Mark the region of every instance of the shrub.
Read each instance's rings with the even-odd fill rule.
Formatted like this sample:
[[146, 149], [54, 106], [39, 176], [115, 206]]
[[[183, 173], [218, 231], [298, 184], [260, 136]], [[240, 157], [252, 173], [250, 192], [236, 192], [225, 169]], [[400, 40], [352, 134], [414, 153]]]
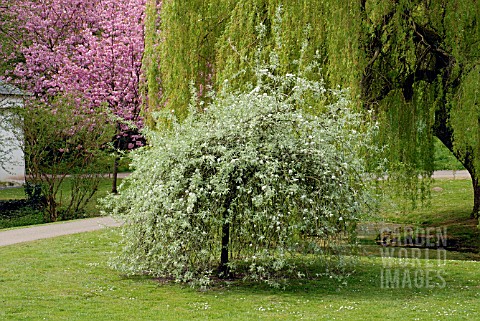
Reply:
[[[105, 159], [110, 157], [104, 149], [111, 140], [115, 132], [114, 126], [109, 124], [109, 116], [101, 110], [90, 111], [86, 110], [83, 100], [79, 97], [67, 96], [59, 96], [48, 102], [41, 102], [37, 100], [28, 100], [21, 111], [24, 138], [24, 146], [26, 169], [26, 182], [41, 189], [41, 194], [45, 199], [45, 221], [56, 221], [58, 217], [65, 219], [76, 218], [96, 193], [101, 177], [100, 173], [108, 172], [109, 168]], [[61, 187], [70, 175], [67, 195], [60, 195], [62, 191]]]
[[0, 219], [9, 219], [24, 216], [32, 212], [36, 212], [41, 213], [43, 210], [43, 204], [27, 199], [23, 199], [19, 200], [0, 200]]
[[[113, 266], [128, 274], [143, 273], [198, 285], [208, 283], [212, 276], [229, 277], [235, 275], [255, 280], [276, 281], [279, 277], [304, 275], [300, 257], [312, 261], [322, 260], [326, 269], [340, 268], [345, 262], [342, 250], [349, 249], [357, 221], [367, 212], [372, 201], [369, 186], [373, 181], [368, 173], [364, 155], [376, 151], [371, 143], [372, 130], [351, 107], [340, 91], [326, 91], [321, 82], [310, 81], [295, 75], [276, 76], [263, 68], [257, 71], [258, 84], [247, 92], [228, 93], [228, 87], [216, 97], [212, 95], [210, 104], [193, 102], [188, 117], [180, 124], [171, 117], [169, 129], [145, 132], [151, 145], [133, 154], [133, 165], [136, 170], [122, 185], [118, 196], [111, 195], [104, 201], [106, 213], [118, 215], [124, 220], [122, 253], [114, 262]], [[327, 105], [327, 96], [335, 100]]]
[[39, 186], [33, 186], [27, 183], [24, 187], [25, 193], [27, 197], [26, 199], [0, 200], [0, 228], [24, 225], [28, 225], [29, 222], [42, 223], [41, 218], [43, 218], [43, 214], [45, 206], [45, 198], [41, 196], [41, 191]]

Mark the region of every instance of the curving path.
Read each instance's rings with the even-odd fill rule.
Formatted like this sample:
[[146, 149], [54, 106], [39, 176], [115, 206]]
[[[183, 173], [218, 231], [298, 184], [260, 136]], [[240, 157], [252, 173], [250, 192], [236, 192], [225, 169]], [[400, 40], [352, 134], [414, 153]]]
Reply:
[[71, 234], [93, 231], [109, 227], [117, 227], [122, 225], [122, 223], [108, 216], [106, 217], [99, 217], [62, 222], [50, 224], [40, 225], [23, 228], [18, 228], [4, 231], [0, 231], [0, 247], [20, 243], [38, 240], [41, 239]]

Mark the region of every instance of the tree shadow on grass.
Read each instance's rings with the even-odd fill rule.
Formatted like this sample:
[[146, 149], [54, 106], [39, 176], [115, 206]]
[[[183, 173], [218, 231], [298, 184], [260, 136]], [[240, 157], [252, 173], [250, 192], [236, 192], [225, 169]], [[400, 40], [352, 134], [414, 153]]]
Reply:
[[[148, 279], [153, 280], [163, 287], [167, 286], [180, 287], [187, 291], [199, 291], [208, 296], [240, 296], [245, 297], [258, 295], [262, 297], [269, 296], [310, 300], [320, 300], [324, 298], [335, 298], [360, 301], [367, 300], [383, 301], [408, 300], [419, 297], [426, 297], [435, 292], [435, 300], [442, 298], [446, 300], [453, 296], [467, 279], [458, 278], [458, 271], [449, 271], [448, 267], [432, 265], [428, 266], [422, 261], [420, 266], [396, 264], [391, 266], [380, 258], [362, 258], [351, 275], [344, 277], [328, 276], [306, 279], [289, 279], [281, 281], [279, 287], [274, 287], [264, 282], [245, 281], [241, 279], [225, 280], [215, 279], [211, 287], [204, 289], [197, 288], [193, 289], [184, 284], [178, 284], [168, 279], [154, 279], [143, 276], [133, 277], [133, 279], [142, 282]], [[311, 273], [313, 274], [323, 267], [312, 267]], [[428, 285], [425, 279], [429, 278]], [[451, 276], [455, 274], [455, 279]]]

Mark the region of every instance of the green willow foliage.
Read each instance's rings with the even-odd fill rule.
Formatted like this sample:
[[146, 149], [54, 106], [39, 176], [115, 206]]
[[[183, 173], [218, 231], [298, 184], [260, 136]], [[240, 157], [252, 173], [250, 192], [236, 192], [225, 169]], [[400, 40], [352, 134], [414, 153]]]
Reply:
[[[349, 261], [345, 253], [350, 253], [352, 237], [358, 220], [371, 213], [374, 199], [369, 185], [376, 181], [368, 174], [364, 154], [377, 152], [372, 146], [373, 130], [358, 114], [353, 113], [341, 91], [326, 91], [320, 81], [309, 81], [293, 74], [277, 76], [262, 68], [256, 70], [257, 85], [244, 92], [225, 90], [217, 96], [209, 96], [210, 103], [193, 101], [188, 116], [180, 123], [173, 121], [172, 129], [146, 132], [152, 146], [135, 153], [133, 159], [134, 173], [122, 183], [119, 195], [111, 195], [106, 201], [106, 212], [124, 218], [122, 252], [113, 266], [126, 273], [146, 273], [196, 285], [207, 285], [212, 276], [228, 277], [234, 275], [270, 283], [287, 276], [302, 277], [308, 262], [323, 265], [325, 273], [344, 269]], [[325, 106], [322, 113], [303, 112], [298, 106], [313, 109], [304, 103], [314, 101]], [[334, 104], [325, 104], [326, 93], [337, 98]], [[197, 113], [198, 105], [205, 109]]]
[[[345, 33], [346, 29], [356, 25], [351, 23], [354, 15], [351, 1], [336, 2], [331, 4], [321, 0], [310, 1], [248, 0], [244, 1], [204, 0], [183, 1], [175, 0], [162, 1], [162, 10], [148, 10], [146, 20], [151, 22], [146, 31], [146, 38], [155, 40], [146, 46], [147, 60], [156, 62], [147, 64], [146, 71], [160, 75], [161, 82], [147, 85], [159, 85], [164, 94], [163, 99], [148, 105], [153, 109], [167, 108], [175, 110], [177, 115], [186, 116], [190, 96], [189, 83], [193, 78], [197, 87], [212, 85], [220, 88], [225, 79], [237, 79], [236, 88], [240, 88], [255, 78], [252, 72], [239, 78], [238, 71], [252, 70], [256, 59], [256, 51], [259, 45], [259, 32], [257, 28], [261, 23], [267, 29], [263, 45], [263, 58], [268, 58], [273, 49], [278, 56], [278, 74], [293, 72], [297, 68], [292, 63], [300, 58], [300, 53], [304, 40], [308, 39], [310, 45], [303, 60], [307, 64], [314, 61], [317, 52], [326, 63], [329, 59], [333, 66], [323, 71], [327, 85], [342, 84], [353, 89], [354, 74], [361, 74], [354, 69], [352, 64], [359, 64], [361, 59], [354, 50], [358, 40], [357, 32]], [[328, 26], [324, 16], [334, 19], [340, 24], [338, 30], [327, 32]], [[352, 44], [348, 49], [344, 47], [345, 41]], [[151, 1], [150, 9], [157, 5], [155, 1]], [[154, 95], [159, 93], [155, 90], [148, 95]], [[153, 20], [159, 22], [154, 28]], [[339, 52], [347, 55], [340, 58]], [[318, 75], [311, 75], [318, 80]], [[345, 15], [353, 17], [345, 19]]]
[[[200, 92], [207, 92], [206, 87], [213, 81], [214, 69], [213, 63], [215, 55], [214, 47], [217, 39], [223, 30], [223, 20], [228, 16], [230, 8], [235, 1], [231, 0], [199, 1], [162, 1], [149, 0], [147, 4], [146, 27], [145, 69], [147, 76], [148, 91], [147, 96], [149, 107], [156, 109], [165, 105], [176, 111], [176, 115], [181, 119], [186, 116], [190, 97], [189, 84], [193, 79]], [[161, 91], [163, 99], [158, 98]]]
[[[295, 61], [300, 60], [307, 64], [318, 54], [322, 63], [322, 73], [329, 88], [339, 85], [350, 88], [351, 98], [355, 106], [374, 111], [381, 125], [383, 137], [378, 144], [389, 144], [388, 156], [398, 175], [390, 175], [415, 194], [418, 189], [428, 190], [416, 178], [418, 174], [428, 177], [433, 168], [433, 135], [437, 136], [455, 155], [471, 173], [475, 194], [475, 204], [473, 212], [477, 216], [480, 204], [480, 188], [478, 181], [480, 170], [480, 127], [476, 116], [479, 112], [478, 96], [480, 75], [479, 63], [480, 41], [480, 7], [476, 0], [394, 0], [390, 1], [370, 0], [353, 1], [343, 0], [256, 0], [234, 1], [204, 0], [164, 0], [162, 12], [150, 12], [150, 19], [161, 19], [158, 28], [150, 32], [161, 32], [153, 50], [162, 59], [146, 69], [156, 68], [162, 83], [148, 84], [162, 89], [163, 99], [150, 105], [151, 109], [172, 108], [179, 115], [186, 115], [189, 97], [188, 82], [193, 78], [197, 87], [211, 85], [220, 89], [225, 79], [237, 79], [230, 86], [239, 90], [255, 77], [252, 73], [236, 74], [254, 64], [257, 58], [256, 47], [262, 42], [263, 58], [269, 57], [272, 50], [277, 52], [279, 74], [295, 70]], [[305, 39], [311, 44], [300, 58], [302, 44]], [[265, 37], [259, 37], [258, 24], [265, 26]], [[318, 75], [310, 74], [309, 79], [318, 79]]]
[[[146, 105], [153, 106], [159, 106], [162, 94], [161, 85], [161, 81], [159, 73], [158, 62], [161, 61], [158, 49], [158, 45], [162, 39], [159, 31], [160, 25], [160, 19], [159, 15], [161, 8], [161, 0], [147, 0], [145, 8], [146, 12], [144, 21], [145, 35], [145, 45], [142, 64], [143, 72], [145, 80], [141, 85], [141, 91]], [[145, 117], [147, 125], [153, 125], [151, 122], [152, 118]], [[147, 114], [145, 109], [143, 114]]]
[[365, 14], [362, 20], [365, 38], [362, 43], [367, 58], [360, 84], [363, 102], [366, 107], [378, 110], [379, 117], [384, 129], [384, 142], [389, 144], [392, 158], [405, 172], [414, 174], [405, 176], [403, 182], [410, 185], [412, 189], [426, 187], [416, 185], [416, 173], [419, 168], [422, 174], [428, 176], [433, 169], [433, 135], [437, 136], [453, 153], [471, 174], [475, 197], [472, 217], [478, 217], [480, 202], [480, 190], [478, 182], [480, 170], [480, 148], [478, 115], [479, 111], [478, 100], [480, 74], [479, 70], [480, 28], [478, 21], [480, 9], [476, 1], [403, 1], [392, 1], [378, 12], [380, 2], [365, 1], [362, 8]]

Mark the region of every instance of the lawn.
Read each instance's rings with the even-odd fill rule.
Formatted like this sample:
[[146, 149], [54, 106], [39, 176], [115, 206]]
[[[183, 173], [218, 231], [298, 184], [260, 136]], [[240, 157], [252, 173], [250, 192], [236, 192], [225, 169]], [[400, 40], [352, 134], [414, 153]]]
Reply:
[[[275, 289], [262, 284], [244, 283], [240, 281], [218, 284], [214, 288], [203, 291], [142, 276], [127, 277], [108, 267], [108, 260], [118, 248], [115, 243], [119, 240], [118, 229], [94, 232], [60, 237], [0, 248], [0, 320], [256, 320], [372, 320], [389, 319], [420, 320], [480, 320], [480, 262], [472, 260], [479, 254], [414, 249], [386, 248], [374, 245], [365, 245], [355, 271], [347, 280], [346, 285], [332, 279], [292, 281], [285, 289]], [[382, 212], [385, 222], [427, 227], [447, 226], [449, 237], [471, 237], [473, 242], [478, 242], [478, 232], [469, 216], [471, 205], [470, 180], [437, 180], [431, 187], [438, 187], [432, 192], [432, 207], [413, 210], [395, 208]], [[387, 252], [392, 258], [386, 257]]]
[[[207, 291], [201, 291], [175, 284], [166, 284], [147, 277], [125, 277], [107, 267], [107, 261], [115, 247], [118, 236], [110, 230], [68, 236], [0, 248], [2, 263], [0, 267], [0, 320], [201, 320], [211, 319], [231, 320], [368, 320], [401, 318], [405, 320], [471, 320], [480, 318], [480, 286], [479, 262], [445, 260], [437, 267], [438, 260], [421, 260], [420, 265], [413, 266], [414, 260], [407, 260], [411, 266], [393, 265], [377, 257], [361, 259], [356, 272], [344, 286], [331, 279], [312, 281], [294, 282], [284, 290], [278, 290], [264, 286], [242, 283], [218, 286]], [[390, 272], [393, 276], [396, 270], [400, 271], [399, 283], [390, 283], [387, 289], [385, 279]], [[407, 269], [411, 276], [411, 285], [402, 277]], [[428, 288], [426, 284], [426, 271], [430, 271]]]
[[408, 204], [400, 205], [393, 205], [384, 204], [381, 219], [386, 222], [411, 225], [417, 227], [430, 228], [443, 227], [447, 229], [449, 241], [457, 243], [461, 247], [474, 250], [480, 253], [480, 231], [477, 220], [470, 218], [473, 205], [473, 193], [471, 180], [467, 179], [458, 179], [454, 180], [444, 179], [436, 179], [431, 185], [431, 198], [428, 205], [412, 209]]
[[441, 224], [449, 221], [468, 220], [473, 207], [473, 194], [472, 183], [470, 179], [458, 179], [454, 180], [446, 179], [435, 179], [431, 185], [431, 198], [426, 206], [422, 206], [412, 209], [407, 202], [403, 203], [398, 203], [393, 206], [384, 205], [382, 216], [384, 220], [400, 223], [433, 224]]

